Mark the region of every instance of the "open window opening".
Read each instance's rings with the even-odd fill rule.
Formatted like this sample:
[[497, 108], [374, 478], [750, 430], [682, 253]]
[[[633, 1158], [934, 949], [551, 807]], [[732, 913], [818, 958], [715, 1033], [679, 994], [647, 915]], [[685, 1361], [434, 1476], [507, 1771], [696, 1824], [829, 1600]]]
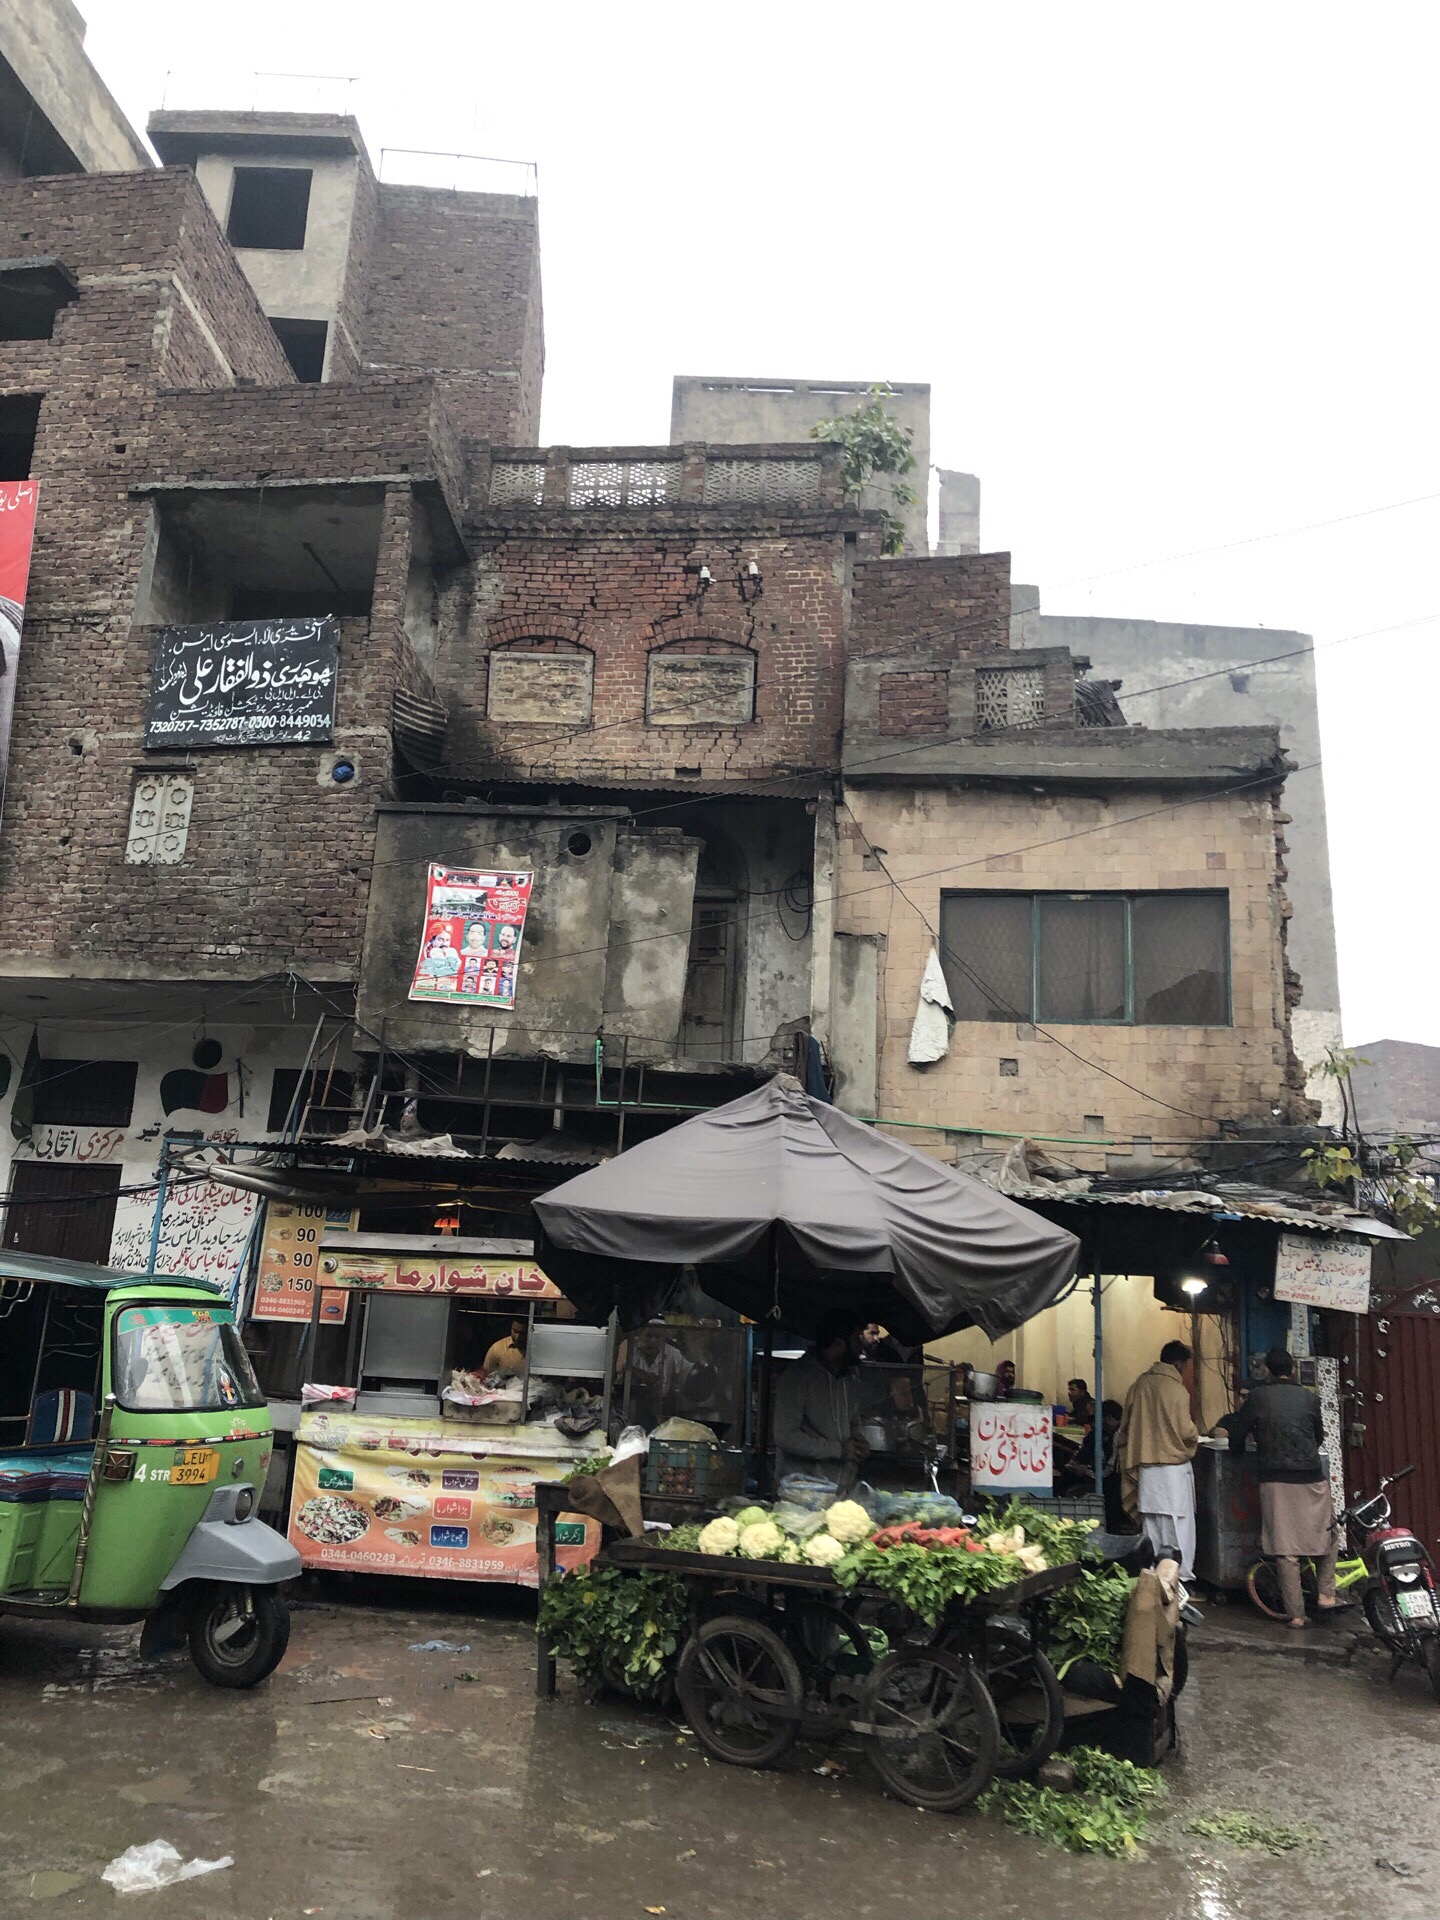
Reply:
[[383, 497], [379, 487], [265, 489], [167, 494], [158, 504], [154, 556], [136, 611], [141, 625], [188, 625], [214, 621], [369, 616], [378, 556]]
[[51, 256], [0, 261], [0, 341], [48, 340], [52, 337], [57, 313], [77, 297], [77, 285], [70, 271]]
[[237, 248], [260, 250], [304, 250], [312, 176], [311, 170], [291, 167], [271, 168], [236, 167], [233, 177], [230, 207], [226, 232], [230, 243]]
[[0, 396], [0, 481], [16, 481], [30, 479], [42, 397], [38, 394], [37, 395]]
[[323, 379], [329, 325], [324, 321], [272, 318], [271, 325], [297, 379], [302, 383], [320, 383]]

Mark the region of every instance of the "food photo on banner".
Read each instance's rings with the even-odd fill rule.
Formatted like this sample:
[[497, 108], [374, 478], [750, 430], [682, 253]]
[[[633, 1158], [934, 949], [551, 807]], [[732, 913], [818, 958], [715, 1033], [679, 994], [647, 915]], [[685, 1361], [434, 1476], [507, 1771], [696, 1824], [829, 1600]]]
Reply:
[[329, 741], [333, 736], [338, 670], [339, 627], [329, 616], [309, 619], [236, 621], [159, 629], [156, 638], [145, 740], [147, 748], [173, 746], [304, 744]]
[[8, 772], [9, 747], [24, 613], [36, 515], [38, 484], [31, 481], [0, 482], [0, 656], [0, 764], [0, 794]]
[[416, 966], [408, 997], [412, 1000], [455, 999], [507, 1009], [514, 1007], [520, 952], [534, 877], [531, 872], [462, 870], [432, 863], [429, 870], [424, 923]]

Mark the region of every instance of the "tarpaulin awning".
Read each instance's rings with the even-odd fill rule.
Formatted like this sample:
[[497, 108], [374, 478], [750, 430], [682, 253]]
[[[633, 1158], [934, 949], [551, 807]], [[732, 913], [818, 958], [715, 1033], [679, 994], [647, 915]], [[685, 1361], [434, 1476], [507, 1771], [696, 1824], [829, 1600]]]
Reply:
[[829, 1307], [843, 1307], [881, 1323], [913, 1343], [974, 1323], [995, 1339], [1056, 1301], [1074, 1275], [1079, 1242], [1073, 1233], [804, 1092], [793, 1076], [780, 1075], [752, 1093], [699, 1116], [568, 1181], [534, 1203], [544, 1233], [536, 1257], [582, 1312], [599, 1321], [615, 1309], [629, 1326], [657, 1310], [679, 1268], [694, 1266], [706, 1291], [757, 1321], [773, 1315], [803, 1332]]

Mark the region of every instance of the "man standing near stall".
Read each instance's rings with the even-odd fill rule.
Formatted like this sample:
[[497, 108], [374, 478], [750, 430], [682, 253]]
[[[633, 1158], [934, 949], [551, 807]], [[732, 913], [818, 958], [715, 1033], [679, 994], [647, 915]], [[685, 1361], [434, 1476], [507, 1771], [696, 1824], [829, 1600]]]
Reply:
[[832, 1310], [818, 1322], [814, 1349], [789, 1365], [775, 1388], [773, 1416], [777, 1482], [791, 1471], [834, 1481], [844, 1490], [854, 1483], [858, 1467], [869, 1451], [860, 1431], [861, 1390], [856, 1370], [864, 1347], [864, 1320], [850, 1313]]
[[1127, 1399], [1117, 1441], [1123, 1504], [1158, 1550], [1178, 1548], [1183, 1579], [1192, 1579], [1196, 1536], [1195, 1482], [1192, 1462], [1200, 1438], [1191, 1408], [1189, 1382], [1192, 1349], [1181, 1341], [1170, 1341], [1162, 1348], [1159, 1361], [1135, 1382]]

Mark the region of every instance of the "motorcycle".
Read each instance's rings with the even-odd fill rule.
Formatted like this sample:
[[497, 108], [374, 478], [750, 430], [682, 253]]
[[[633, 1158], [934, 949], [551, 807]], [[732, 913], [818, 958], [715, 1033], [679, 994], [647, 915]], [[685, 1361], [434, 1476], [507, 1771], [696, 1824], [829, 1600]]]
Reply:
[[1371, 1629], [1392, 1654], [1391, 1680], [1408, 1660], [1425, 1669], [1436, 1697], [1440, 1701], [1440, 1603], [1435, 1562], [1430, 1552], [1409, 1527], [1393, 1525], [1388, 1489], [1415, 1471], [1412, 1464], [1383, 1479], [1375, 1495], [1352, 1506], [1343, 1517], [1363, 1540], [1362, 1554], [1370, 1576], [1362, 1595], [1362, 1606]]

